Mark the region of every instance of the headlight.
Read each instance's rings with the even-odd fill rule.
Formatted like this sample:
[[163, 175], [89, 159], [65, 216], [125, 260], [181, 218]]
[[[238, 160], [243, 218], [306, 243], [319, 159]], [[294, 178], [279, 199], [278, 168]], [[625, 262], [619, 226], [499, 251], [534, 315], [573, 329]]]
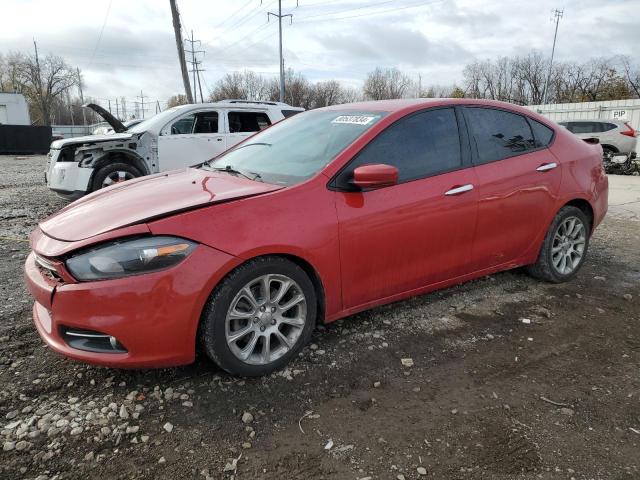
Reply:
[[156, 236], [127, 240], [122, 240], [109, 243], [75, 254], [66, 260], [66, 266], [70, 273], [79, 281], [102, 280], [117, 278], [146, 273], [161, 270], [175, 265], [187, 257], [196, 247], [195, 243], [184, 239], [166, 236]]

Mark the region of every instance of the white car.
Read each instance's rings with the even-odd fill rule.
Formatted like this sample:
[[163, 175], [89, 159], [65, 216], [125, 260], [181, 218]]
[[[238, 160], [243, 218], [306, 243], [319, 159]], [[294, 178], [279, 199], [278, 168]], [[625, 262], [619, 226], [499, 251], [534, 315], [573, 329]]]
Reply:
[[627, 121], [615, 120], [584, 120], [566, 120], [557, 123], [563, 126], [576, 135], [582, 138], [587, 138], [591, 137], [598, 138], [604, 153], [613, 155], [617, 154], [634, 157], [636, 153], [637, 134], [635, 129]]
[[246, 138], [274, 123], [304, 110], [278, 102], [254, 102], [242, 100], [229, 100], [214, 103], [182, 105], [164, 111], [128, 129], [107, 111], [98, 105], [92, 104], [87, 105], [102, 116], [112, 126], [115, 133], [56, 140], [51, 144], [45, 177], [48, 187], [63, 198], [72, 200], [104, 187], [134, 178], [155, 173], [197, 165], [212, 159]]

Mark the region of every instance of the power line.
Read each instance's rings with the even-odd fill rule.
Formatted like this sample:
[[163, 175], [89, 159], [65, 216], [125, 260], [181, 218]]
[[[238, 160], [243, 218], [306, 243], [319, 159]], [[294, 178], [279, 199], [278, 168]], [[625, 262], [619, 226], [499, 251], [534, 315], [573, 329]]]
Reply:
[[94, 57], [101, 41], [104, 31], [109, 15], [112, 3], [112, 0], [110, 0], [106, 11], [100, 32], [90, 60], [89, 65], [91, 65]]
[[374, 12], [363, 13], [354, 15], [337, 17], [330, 17], [322, 19], [302, 20], [297, 22], [297, 24], [316, 23], [330, 21], [342, 20], [375, 15], [409, 9], [416, 8], [433, 5], [439, 3], [441, 3], [446, 0], [438, 0], [434, 1], [428, 1], [410, 5], [383, 10], [379, 10]]

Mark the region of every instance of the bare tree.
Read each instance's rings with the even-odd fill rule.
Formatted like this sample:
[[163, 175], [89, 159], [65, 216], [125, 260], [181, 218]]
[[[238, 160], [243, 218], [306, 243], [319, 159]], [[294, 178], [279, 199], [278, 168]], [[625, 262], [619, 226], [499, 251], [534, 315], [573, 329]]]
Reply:
[[630, 88], [634, 93], [636, 98], [640, 98], [640, 69], [635, 69], [632, 67], [630, 58], [625, 56], [621, 58], [623, 69], [628, 83]]
[[188, 103], [188, 100], [185, 94], [178, 94], [171, 96], [167, 101], [167, 108], [171, 108], [177, 106], [184, 105]]
[[31, 107], [33, 116], [37, 122], [48, 125], [52, 122], [52, 110], [55, 102], [79, 82], [79, 76], [76, 70], [71, 67], [60, 56], [49, 55], [37, 63], [35, 57], [16, 54], [15, 58], [16, 74], [16, 81], [20, 87], [20, 91], [28, 98]]
[[265, 100], [269, 97], [269, 92], [267, 83], [263, 77], [251, 71], [245, 71], [241, 72], [235, 72], [226, 75], [220, 80], [216, 84], [210, 96], [211, 101], [227, 99]]
[[379, 67], [372, 72], [369, 72], [363, 86], [363, 92], [365, 97], [374, 100], [391, 99], [402, 98], [410, 89], [412, 82], [408, 76], [396, 68], [383, 69]]

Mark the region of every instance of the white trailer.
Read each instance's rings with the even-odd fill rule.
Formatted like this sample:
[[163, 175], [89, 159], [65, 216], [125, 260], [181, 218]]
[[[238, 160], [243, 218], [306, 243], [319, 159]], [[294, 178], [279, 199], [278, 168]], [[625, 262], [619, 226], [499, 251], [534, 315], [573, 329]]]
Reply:
[[0, 93], [0, 124], [5, 125], [30, 125], [31, 123], [27, 103], [25, 98], [22, 94], [14, 93]]

